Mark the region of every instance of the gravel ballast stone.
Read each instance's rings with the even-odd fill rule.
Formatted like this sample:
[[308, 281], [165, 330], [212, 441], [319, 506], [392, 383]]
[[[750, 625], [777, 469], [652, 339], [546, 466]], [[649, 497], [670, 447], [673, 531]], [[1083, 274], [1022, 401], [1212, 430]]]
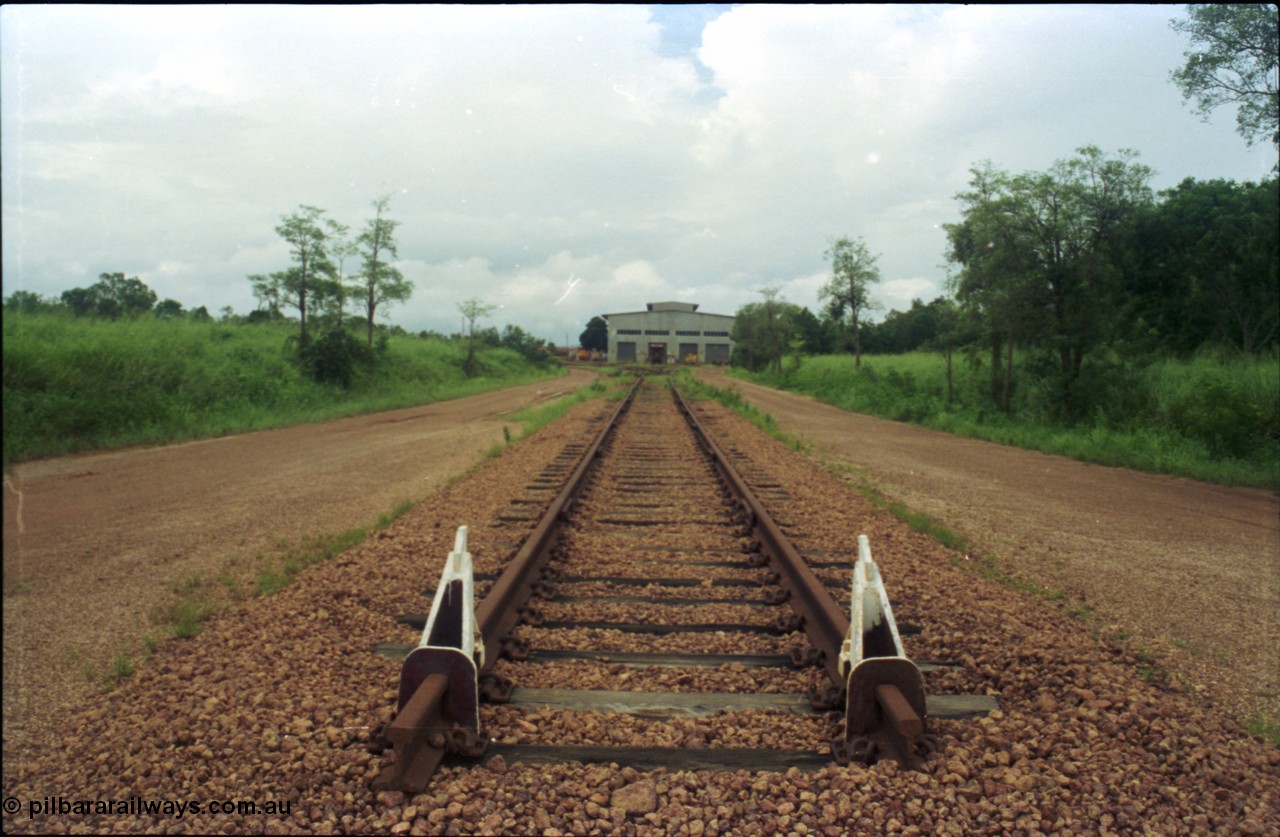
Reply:
[[[942, 747], [918, 774], [889, 763], [778, 773], [637, 771], [612, 765], [531, 766], [510, 762], [440, 770], [422, 794], [372, 793], [368, 784], [388, 760], [367, 750], [373, 731], [393, 715], [399, 664], [372, 654], [373, 644], [405, 636], [391, 617], [425, 609], [419, 591], [437, 578], [458, 524], [472, 525], [472, 551], [496, 556], [509, 530], [484, 524], [510, 507], [512, 498], [607, 405], [588, 401], [557, 424], [497, 458], [392, 524], [387, 538], [370, 539], [300, 576], [294, 585], [269, 598], [253, 599], [211, 620], [196, 639], [164, 646], [123, 686], [76, 712], [39, 751], [6, 770], [6, 798], [243, 800], [289, 802], [288, 816], [190, 813], [182, 817], [4, 813], [5, 832], [370, 833], [845, 834], [1170, 833], [1269, 834], [1280, 824], [1280, 750], [1253, 737], [1193, 696], [1142, 680], [1130, 651], [1098, 640], [1043, 603], [955, 566], [951, 553], [887, 515], [877, 514], [861, 496], [713, 404], [699, 406], [729, 440], [790, 494], [779, 509], [804, 508], [843, 550], [859, 531], [868, 534], [896, 607], [922, 624], [911, 654], [959, 662], [963, 668], [930, 673], [958, 689], [1000, 696], [1002, 710], [980, 720], [933, 722]], [[530, 737], [548, 734], [539, 722], [594, 728], [578, 713], [552, 712], [534, 723], [527, 712], [491, 707]], [[783, 746], [774, 718], [735, 712], [739, 736], [771, 734]], [[696, 739], [714, 727], [650, 723], [654, 738]], [[806, 521], [806, 535], [817, 543], [825, 534]]]

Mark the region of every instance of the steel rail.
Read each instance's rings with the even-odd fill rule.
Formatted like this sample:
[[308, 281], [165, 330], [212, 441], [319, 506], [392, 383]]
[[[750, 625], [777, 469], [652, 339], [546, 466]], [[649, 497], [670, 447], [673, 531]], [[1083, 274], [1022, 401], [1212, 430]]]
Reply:
[[[485, 750], [478, 723], [479, 696], [498, 702], [508, 701], [515, 686], [488, 671], [501, 655], [523, 660], [528, 647], [510, 638], [510, 631], [523, 620], [537, 624], [541, 618], [526, 603], [544, 581], [542, 572], [559, 540], [559, 529], [602, 450], [644, 381], [640, 379], [631, 387], [528, 536], [474, 611], [474, 623], [459, 618], [460, 602], [433, 605], [433, 613], [448, 611], [450, 621], [438, 634], [455, 638], [436, 648], [432, 623], [427, 624], [421, 645], [406, 658], [402, 670], [398, 714], [382, 735], [396, 750], [396, 759], [374, 782], [374, 788], [422, 791], [447, 752], [477, 758]], [[857, 671], [868, 675], [850, 674], [842, 652], [851, 642], [864, 639], [864, 625], [851, 635], [853, 620], [834, 599], [673, 385], [672, 399], [727, 488], [735, 496], [750, 535], [756, 539], [782, 593], [773, 603], [787, 602], [796, 614], [787, 630], [802, 629], [812, 645], [808, 658], [794, 659], [795, 664], [821, 664], [831, 681], [809, 695], [815, 709], [846, 708], [845, 734], [831, 743], [836, 760], [847, 761], [850, 753], [868, 758], [879, 752], [911, 767], [920, 764], [913, 752], [925, 729], [925, 702], [917, 668], [908, 660], [876, 652]], [[461, 530], [456, 554], [465, 553], [465, 529]], [[470, 638], [474, 626], [474, 643], [453, 641], [464, 635]], [[898, 676], [901, 667], [909, 668], [911, 677]], [[857, 662], [862, 661], [862, 642], [858, 642]], [[449, 585], [442, 583], [436, 592], [439, 598]], [[464, 555], [469, 578], [470, 555]], [[879, 670], [892, 665], [887, 675]]]
[[[844, 735], [832, 741], [832, 753], [841, 763], [856, 758], [870, 761], [881, 754], [906, 767], [919, 769], [923, 764], [916, 752], [918, 746], [935, 747], [933, 737], [925, 735], [926, 699], [919, 670], [903, 654], [882, 583], [876, 587], [884, 617], [873, 618], [874, 625], [856, 625], [830, 594], [711, 436], [673, 385], [674, 400], [731, 490], [740, 498], [751, 532], [759, 541], [779, 584], [818, 656], [814, 662], [823, 666], [831, 682], [809, 694], [814, 708], [845, 708]], [[859, 537], [859, 569], [877, 576], [864, 535]], [[861, 653], [867, 636], [880, 646]], [[851, 605], [858, 608], [857, 575]], [[856, 644], [859, 652], [851, 657], [845, 649]]]
[[[509, 646], [508, 634], [523, 617], [523, 611], [559, 537], [558, 527], [586, 481], [586, 477], [622, 416], [626, 413], [644, 379], [640, 378], [630, 388], [535, 526], [474, 611], [474, 625], [478, 638], [473, 669], [479, 682], [479, 693], [499, 702], [509, 695], [513, 686], [488, 672], [505, 649], [519, 657], [520, 651]], [[397, 713], [381, 737], [394, 748], [397, 757], [373, 782], [374, 789], [422, 790], [447, 752], [478, 756], [485, 749], [473, 720], [475, 706], [460, 707], [456, 704], [478, 702], [475, 683], [462, 700], [445, 677], [428, 670], [412, 653], [405, 661], [402, 671]]]
[[829, 593], [721, 449], [713, 440], [681, 394], [672, 386], [672, 392], [679, 409], [694, 430], [699, 443], [712, 458], [718, 471], [742, 505], [753, 534], [759, 541], [793, 609], [802, 619], [801, 628], [821, 657], [820, 661], [830, 678], [833, 689], [821, 698], [834, 706], [843, 699], [845, 677], [840, 668], [839, 654], [850, 627], [850, 618]]
[[519, 608], [528, 600], [538, 572], [545, 564], [558, 538], [558, 527], [583, 486], [586, 477], [621, 418], [629, 408], [643, 380], [638, 378], [583, 456], [577, 466], [524, 543], [511, 559], [476, 610], [477, 626], [484, 640], [484, 664], [481, 670], [486, 671], [499, 656], [502, 640], [520, 620]]

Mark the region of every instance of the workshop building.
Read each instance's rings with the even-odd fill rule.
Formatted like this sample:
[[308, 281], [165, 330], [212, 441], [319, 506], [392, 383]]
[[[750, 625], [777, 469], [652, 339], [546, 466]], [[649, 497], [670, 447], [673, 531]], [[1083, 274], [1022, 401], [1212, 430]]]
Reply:
[[732, 350], [731, 336], [734, 320], [733, 316], [697, 312], [698, 304], [679, 302], [656, 302], [647, 304], [645, 311], [618, 313], [601, 315], [608, 325], [607, 360], [611, 362], [689, 363], [727, 364]]

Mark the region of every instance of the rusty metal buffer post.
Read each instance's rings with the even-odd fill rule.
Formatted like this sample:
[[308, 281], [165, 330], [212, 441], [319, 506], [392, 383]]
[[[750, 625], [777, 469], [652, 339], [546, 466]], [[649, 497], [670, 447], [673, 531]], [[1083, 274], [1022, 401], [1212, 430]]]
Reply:
[[397, 760], [383, 771], [373, 784], [377, 788], [422, 788], [448, 752], [483, 752], [483, 743], [479, 736], [479, 706], [478, 679], [485, 653], [475, 621], [473, 560], [467, 548], [468, 529], [464, 525], [458, 528], [453, 551], [448, 555], [419, 644], [403, 661], [398, 694], [397, 715], [384, 734], [395, 750]]
[[932, 746], [932, 739], [926, 735], [926, 699], [922, 676], [915, 664], [906, 657], [881, 574], [871, 555], [868, 538], [864, 535], [858, 535], [859, 556], [853, 571], [850, 627], [839, 656], [840, 671], [846, 678], [846, 715], [844, 737], [833, 742], [833, 752], [841, 762], [856, 759], [869, 762], [881, 757], [892, 758], [907, 767], [920, 768], [922, 764], [917, 748]]

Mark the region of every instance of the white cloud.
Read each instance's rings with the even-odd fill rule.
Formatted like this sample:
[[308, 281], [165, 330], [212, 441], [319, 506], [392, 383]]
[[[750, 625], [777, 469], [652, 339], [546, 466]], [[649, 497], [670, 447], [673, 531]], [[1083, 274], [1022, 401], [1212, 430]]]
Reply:
[[871, 291], [871, 299], [885, 307], [876, 320], [886, 311], [891, 310], [907, 311], [910, 307], [913, 299], [919, 299], [927, 304], [943, 292], [936, 279], [916, 277], [910, 278], [888, 280], [874, 286]]
[[642, 6], [6, 6], [0, 9], [5, 284], [52, 295], [117, 269], [153, 280], [186, 305], [252, 307], [245, 274], [283, 269], [289, 258], [273, 227], [300, 203], [317, 204], [354, 229], [363, 225], [373, 197], [392, 192], [404, 274], [418, 287], [410, 302], [390, 309], [390, 320], [411, 329], [455, 330], [455, 302], [476, 295], [501, 305], [508, 321], [547, 337], [576, 336], [590, 316], [671, 298], [692, 301], [715, 313], [731, 313], [768, 285], [814, 310], [827, 267], [821, 255], [835, 236], [861, 236], [880, 257], [879, 299], [892, 307], [935, 296], [944, 276], [942, 224], [956, 218], [953, 195], [965, 187], [970, 166], [986, 157], [1012, 171], [1046, 167], [1086, 143], [1139, 149], [1167, 187], [1186, 177], [1259, 178], [1274, 162], [1267, 149], [1247, 150], [1228, 112], [1203, 125], [1166, 79], [1185, 46], [1166, 24], [1175, 7], [747, 5], [718, 14], [697, 37], [681, 31], [681, 49], [664, 46], [659, 15]]

